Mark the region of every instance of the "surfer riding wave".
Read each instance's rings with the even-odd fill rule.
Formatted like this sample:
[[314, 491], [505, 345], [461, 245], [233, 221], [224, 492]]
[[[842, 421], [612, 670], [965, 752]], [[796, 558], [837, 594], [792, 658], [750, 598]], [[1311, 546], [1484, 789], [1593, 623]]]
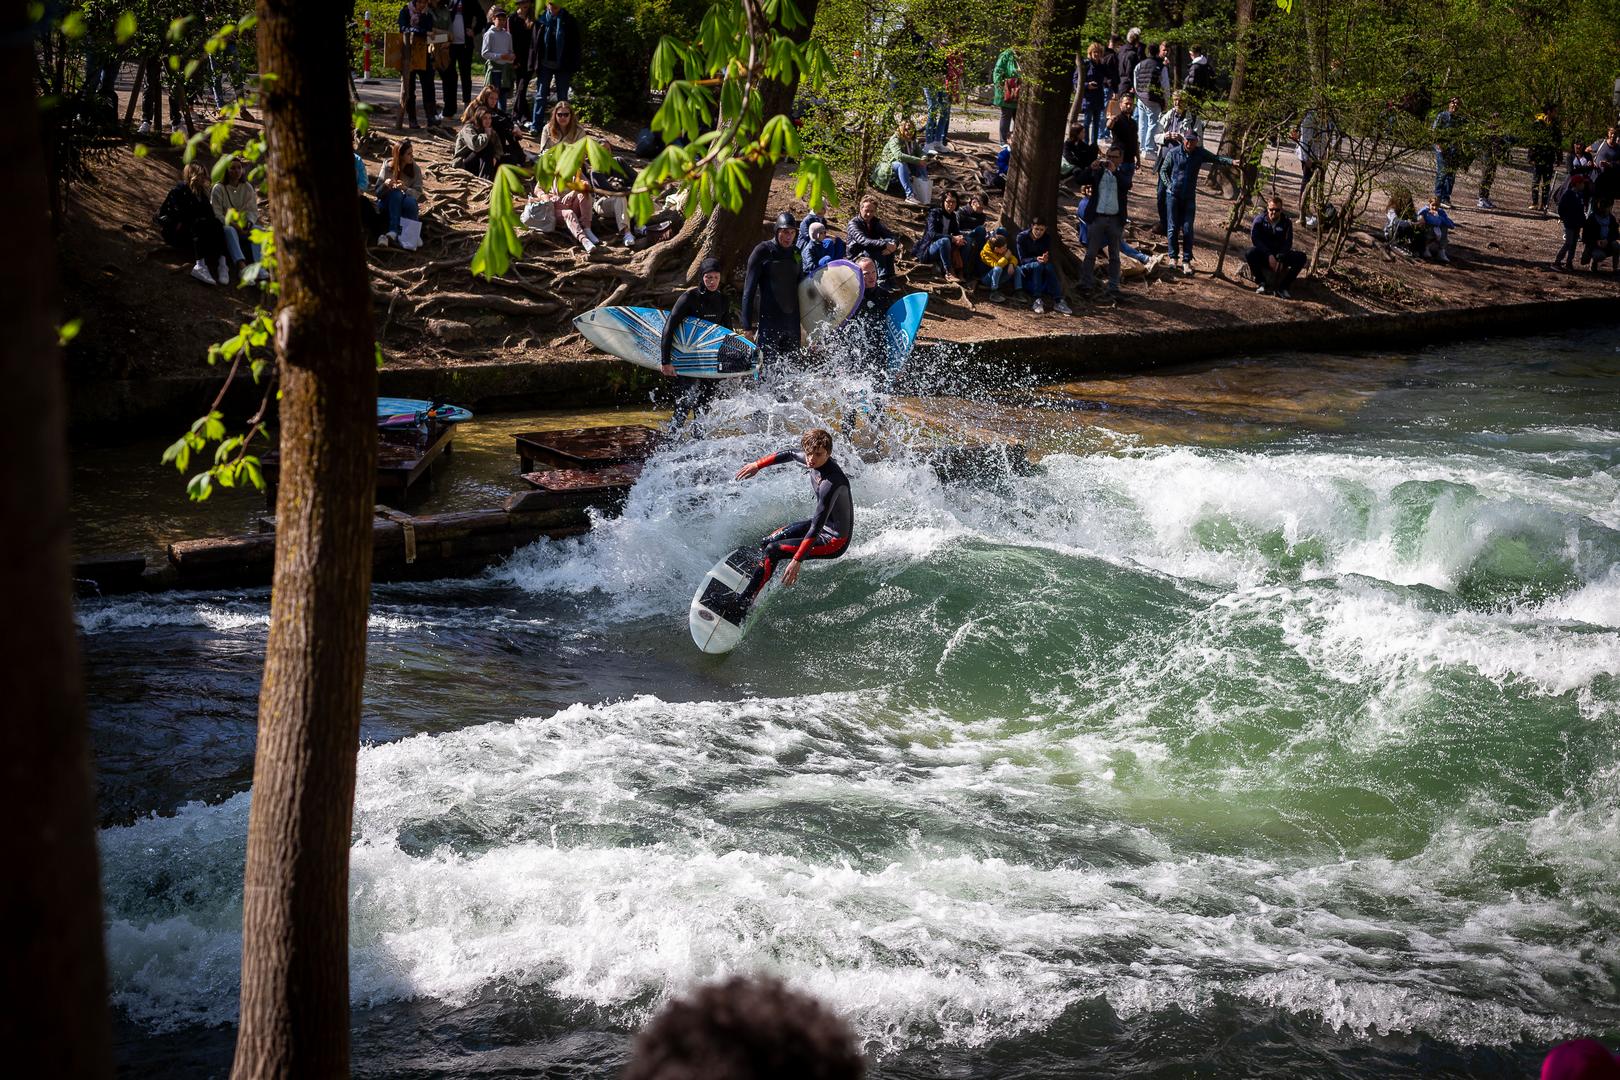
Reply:
[[743, 597], [750, 605], [772, 576], [777, 562], [790, 559], [782, 584], [789, 587], [796, 582], [802, 559], [836, 559], [846, 551], [852, 534], [853, 506], [848, 478], [831, 456], [832, 435], [820, 428], [803, 433], [800, 442], [801, 449], [781, 451], [744, 466], [736, 475], [737, 480], [748, 480], [764, 468], [792, 461], [805, 465], [809, 469], [812, 491], [817, 499], [813, 517], [784, 526], [768, 535], [760, 542], [762, 559]]

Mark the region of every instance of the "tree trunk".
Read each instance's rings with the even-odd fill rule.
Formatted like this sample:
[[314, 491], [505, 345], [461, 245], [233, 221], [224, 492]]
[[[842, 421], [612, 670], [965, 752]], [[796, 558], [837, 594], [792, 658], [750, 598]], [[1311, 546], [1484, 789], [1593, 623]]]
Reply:
[[[1245, 111], [1246, 72], [1254, 19], [1254, 0], [1236, 0], [1233, 56], [1227, 114], [1218, 151], [1221, 156], [1238, 157], [1237, 150], [1245, 142], [1244, 129], [1253, 122]], [[1232, 167], [1213, 165], [1209, 168], [1208, 185], [1212, 190], [1223, 191], [1223, 179], [1230, 183], [1235, 197], [1253, 190], [1256, 178], [1249, 175], [1255, 171], [1247, 165]]]
[[[637, 267], [639, 271], [649, 276], [673, 260], [686, 259], [685, 279], [693, 279], [702, 260], [712, 257], [720, 261], [722, 273], [728, 277], [746, 258], [753, 246], [766, 236], [764, 217], [776, 166], [763, 164], [748, 169], [749, 189], [745, 194], [742, 207], [735, 213], [720, 207], [705, 218], [700, 218], [694, 209], [678, 235]], [[788, 112], [796, 92], [797, 80], [784, 84], [768, 79], [759, 88], [763, 118]], [[808, 40], [813, 30], [819, 0], [801, 0], [798, 6], [805, 23], [784, 35], [799, 44]]]
[[281, 467], [276, 554], [244, 882], [241, 1014], [233, 1077], [344, 1077], [349, 1070], [348, 864], [371, 570], [371, 527], [376, 461], [376, 377], [370, 296], [350, 154], [350, 114], [344, 107], [347, 66], [344, 11], [321, 0], [257, 0], [271, 211], [282, 289], [275, 322], [281, 403]]
[[0, 690], [8, 719], [0, 725], [4, 817], [10, 826], [6, 883], [0, 909], [6, 936], [0, 1040], [19, 1075], [112, 1076], [112, 1064], [92, 777], [72, 603], [65, 400], [57, 325], [61, 318], [49, 213], [50, 195], [35, 85], [34, 36], [27, 32], [24, 0], [0, 3], [0, 131], [0, 189], [8, 194], [8, 240], [15, 257], [0, 261], [0, 316], [7, 331], [0, 341], [0, 377], [17, 409], [0, 431], [0, 587], [11, 616], [0, 623]]
[[1010, 229], [1023, 229], [1037, 216], [1046, 222], [1054, 239], [1053, 263], [1067, 278], [1078, 265], [1059, 240], [1057, 228], [1060, 153], [1055, 150], [1064, 143], [1074, 50], [1087, 9], [1087, 0], [1036, 0], [1027, 47], [1020, 51], [1020, 91], [1000, 222]]

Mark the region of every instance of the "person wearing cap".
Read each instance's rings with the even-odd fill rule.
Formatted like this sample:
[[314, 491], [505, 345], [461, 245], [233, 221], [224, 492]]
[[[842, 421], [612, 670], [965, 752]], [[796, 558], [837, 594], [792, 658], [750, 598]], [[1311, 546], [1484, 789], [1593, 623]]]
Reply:
[[811, 223], [805, 241], [800, 247], [802, 270], [806, 276], [834, 261], [844, 259], [846, 255], [846, 245], [843, 239], [830, 233], [824, 221], [818, 220]]
[[492, 24], [484, 33], [481, 48], [481, 55], [485, 62], [488, 82], [497, 89], [500, 110], [506, 112], [508, 95], [512, 85], [512, 71], [516, 58], [513, 41], [505, 10], [498, 5], [490, 8], [488, 13]]
[[730, 297], [722, 290], [723, 278], [719, 261], [713, 258], [705, 258], [700, 265], [697, 284], [683, 292], [676, 300], [665, 322], [660, 347], [661, 372], [667, 377], [680, 379], [680, 385], [671, 426], [678, 429], [692, 422], [698, 412], [720, 387], [720, 380], [679, 376], [672, 363], [672, 352], [675, 335], [687, 318], [696, 318], [728, 329], [732, 326]]
[[1166, 179], [1167, 244], [1170, 260], [1179, 262], [1182, 272], [1187, 275], [1193, 274], [1192, 248], [1198, 179], [1202, 166], [1209, 163], [1234, 164], [1233, 158], [1211, 153], [1202, 146], [1196, 134], [1185, 132], [1180, 143], [1168, 149], [1164, 172]]
[[783, 210], [777, 217], [774, 237], [763, 241], [754, 248], [747, 261], [742, 302], [742, 322], [745, 330], [756, 334], [755, 340], [760, 347], [763, 360], [797, 349], [800, 338], [800, 322], [798, 285], [803, 275], [798, 253], [795, 249], [797, 222], [792, 213]]

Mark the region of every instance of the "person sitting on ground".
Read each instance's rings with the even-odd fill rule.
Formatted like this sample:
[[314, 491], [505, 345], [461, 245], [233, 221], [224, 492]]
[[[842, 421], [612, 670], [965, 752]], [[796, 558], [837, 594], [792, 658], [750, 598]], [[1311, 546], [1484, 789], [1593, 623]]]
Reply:
[[634, 246], [637, 232], [628, 209], [630, 182], [628, 170], [621, 165], [617, 171], [586, 170], [592, 190], [596, 193], [593, 208], [596, 215], [612, 222], [626, 249]]
[[966, 239], [962, 234], [957, 217], [959, 198], [953, 190], [942, 194], [940, 205], [930, 208], [927, 214], [925, 233], [912, 249], [912, 257], [920, 261], [927, 260], [940, 269], [943, 276], [949, 278], [963, 271]]
[[989, 211], [987, 198], [981, 193], [976, 193], [967, 200], [967, 205], [957, 210], [957, 222], [967, 242], [967, 251], [976, 254], [982, 247], [988, 234]]
[[877, 265], [880, 277], [886, 281], [892, 279], [895, 273], [895, 258], [899, 248], [897, 239], [877, 216], [877, 198], [869, 193], [860, 200], [858, 216], [847, 223], [845, 230], [849, 258], [857, 260], [862, 256], [870, 257]]
[[1044, 312], [1044, 299], [1051, 299], [1057, 312], [1064, 315], [1072, 315], [1072, 310], [1062, 297], [1059, 279], [1050, 259], [1051, 237], [1044, 219], [1035, 217], [1028, 228], [1018, 233], [1013, 244], [1025, 289], [1034, 297], [1032, 310], [1036, 315]]
[[1582, 236], [1585, 246], [1581, 259], [1582, 263], [1590, 263], [1594, 272], [1600, 271], [1603, 260], [1608, 259], [1613, 260], [1613, 270], [1620, 274], [1620, 222], [1615, 219], [1612, 202], [1603, 201], [1596, 203], [1584, 226]]
[[1226, 165], [1233, 165], [1233, 159], [1210, 152], [1201, 146], [1198, 136], [1189, 132], [1183, 132], [1180, 145], [1171, 148], [1168, 153], [1166, 197], [1168, 254], [1173, 261], [1178, 259], [1183, 274], [1193, 274], [1193, 241], [1199, 171], [1204, 164], [1217, 162]]
[[1583, 234], [1587, 215], [1586, 190], [1589, 186], [1586, 176], [1571, 176], [1559, 189], [1556, 200], [1557, 213], [1563, 230], [1563, 242], [1552, 263], [1554, 269], [1573, 270], [1578, 246]]
[[498, 93], [494, 84], [487, 84], [463, 111], [461, 118], [463, 124], [469, 123], [476, 108], [482, 106], [489, 112], [492, 128], [501, 145], [500, 162], [521, 166], [527, 164], [529, 159], [524, 151], [512, 116], [500, 106]]
[[791, 213], [784, 211], [777, 216], [773, 237], [758, 244], [752, 251], [747, 261], [741, 305], [742, 324], [760, 347], [762, 362], [797, 349], [800, 342], [800, 315], [798, 285], [803, 275], [799, 257], [794, 247], [798, 224]]
[[1121, 152], [1111, 145], [1106, 156], [1093, 165], [1085, 176], [1092, 195], [1077, 208], [1082, 235], [1086, 247], [1081, 259], [1080, 288], [1089, 295], [1095, 291], [1093, 263], [1098, 253], [1105, 249], [1109, 252], [1108, 267], [1107, 298], [1116, 304], [1120, 298], [1120, 257], [1127, 252], [1123, 237], [1131, 182], [1124, 172]]
[[488, 109], [481, 105], [473, 105], [469, 117], [458, 133], [453, 150], [453, 165], [485, 180], [493, 180], [498, 169], [502, 150], [500, 137], [493, 131], [493, 118]]
[[1098, 146], [1087, 138], [1087, 131], [1081, 124], [1071, 125], [1063, 149], [1059, 169], [1060, 178], [1067, 178], [1077, 173], [1084, 172], [1099, 156]]
[[[777, 979], [736, 977], [720, 984], [710, 984], [665, 1006], [639, 1034], [621, 1080], [786, 1080], [861, 1080], [866, 1070], [855, 1035], [849, 1025], [816, 999], [789, 989]], [[807, 433], [803, 454], [782, 456], [809, 457], [813, 452], [825, 470], [831, 442], [830, 434], [823, 444], [820, 431], [813, 443]]]
[[258, 192], [255, 186], [245, 179], [246, 170], [239, 158], [233, 157], [221, 182], [213, 186], [210, 197], [213, 213], [222, 225], [222, 236], [227, 254], [240, 279], [241, 272], [248, 261], [259, 262], [259, 246], [251, 241], [251, 231], [259, 225], [258, 208]]
[[191, 276], [204, 284], [229, 283], [222, 226], [212, 209], [207, 172], [200, 163], [193, 162], [184, 166], [181, 182], [169, 191], [156, 216], [156, 222], [166, 243], [188, 254], [194, 259]]
[[1011, 149], [1009, 143], [1003, 143], [998, 151], [991, 168], [987, 171], [981, 173], [981, 184], [985, 187], [992, 190], [1001, 190], [1005, 188], [1007, 174], [1010, 164]]
[[928, 178], [926, 160], [912, 120], [906, 119], [900, 122], [894, 135], [888, 140], [872, 173], [872, 185], [877, 191], [890, 192], [897, 186], [903, 192], [906, 203], [922, 206], [924, 200], [918, 198], [912, 180]]
[[1426, 207], [1418, 216], [1425, 226], [1428, 238], [1425, 250], [1427, 257], [1442, 263], [1450, 263], [1448, 242], [1450, 230], [1457, 227], [1457, 223], [1451, 219], [1442, 206], [1440, 196], [1434, 195]]
[[722, 380], [716, 379], [679, 376], [672, 362], [674, 339], [681, 325], [688, 318], [696, 318], [727, 329], [732, 326], [730, 297], [722, 290], [723, 281], [719, 260], [707, 257], [700, 263], [698, 284], [684, 291], [676, 300], [666, 320], [660, 343], [661, 373], [667, 377], [679, 378], [681, 383], [670, 427], [676, 431], [689, 423], [720, 387]]
[[979, 257], [986, 270], [980, 279], [980, 283], [990, 288], [989, 300], [998, 304], [1007, 302], [1005, 287], [1010, 284], [1013, 290], [1021, 290], [1023, 283], [1022, 275], [1018, 268], [1018, 260], [1009, 243], [1006, 229], [998, 227], [988, 238], [981, 251]]
[[812, 222], [806, 243], [800, 248], [802, 269], [805, 275], [811, 274], [833, 261], [845, 259], [847, 251], [845, 241], [830, 232], [824, 221]]
[[[559, 177], [548, 195], [536, 192], [534, 199], [557, 199], [558, 217], [587, 254], [591, 254], [602, 243], [592, 230], [592, 200], [587, 185], [581, 177], [565, 179]], [[571, 105], [567, 100], [561, 100], [554, 105], [540, 135], [540, 153], [561, 144], [577, 142], [585, 137], [584, 128], [580, 125]], [[586, 163], [582, 162], [582, 174]]]
[[1409, 255], [1420, 255], [1426, 246], [1425, 227], [1418, 217], [1411, 194], [1404, 187], [1391, 192], [1386, 211], [1386, 223], [1382, 232], [1387, 251], [1392, 254], [1398, 252]]
[[390, 159], [383, 163], [377, 182], [376, 192], [386, 231], [376, 240], [379, 246], [400, 245], [402, 220], [420, 220], [420, 208], [424, 198], [423, 173], [415, 160], [412, 139], [401, 139], [395, 144]]
[[1260, 295], [1271, 294], [1287, 300], [1290, 296], [1289, 287], [1307, 263], [1305, 253], [1294, 249], [1292, 224], [1284, 209], [1281, 198], [1274, 193], [1268, 198], [1266, 210], [1254, 218], [1251, 227], [1251, 245], [1245, 256]]
[[356, 180], [358, 188], [361, 214], [362, 234], [365, 243], [385, 233], [384, 219], [375, 201], [369, 197], [371, 183], [365, 161], [358, 149], [359, 140], [357, 132], [352, 141]]

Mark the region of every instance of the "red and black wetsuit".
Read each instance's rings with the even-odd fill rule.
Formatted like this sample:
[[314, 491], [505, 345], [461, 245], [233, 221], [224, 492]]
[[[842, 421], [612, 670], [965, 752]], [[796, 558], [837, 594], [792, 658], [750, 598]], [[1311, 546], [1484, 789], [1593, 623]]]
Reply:
[[[846, 552], [852, 533], [853, 505], [848, 479], [837, 462], [830, 458], [819, 469], [809, 469], [811, 487], [818, 501], [812, 518], [795, 522], [775, 531], [761, 541], [762, 561], [744, 596], [751, 602], [773, 575], [776, 563], [783, 559], [834, 559]], [[805, 456], [799, 451], [787, 450], [763, 458], [755, 463], [760, 469], [791, 461], [805, 465]]]

